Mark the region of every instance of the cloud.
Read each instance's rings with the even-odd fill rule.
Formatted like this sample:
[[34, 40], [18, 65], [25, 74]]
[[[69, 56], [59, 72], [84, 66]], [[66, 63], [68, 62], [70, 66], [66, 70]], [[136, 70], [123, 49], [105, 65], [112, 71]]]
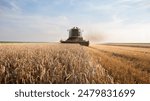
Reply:
[[21, 8], [17, 5], [17, 1], [15, 0], [1, 0], [0, 3], [0, 13], [6, 14], [7, 13], [17, 13], [21, 11]]
[[[7, 40], [11, 39], [9, 37], [15, 37], [14, 36], [18, 37], [20, 38], [16, 40], [28, 40], [32, 41], [31, 39], [34, 39], [32, 40], [36, 39], [38, 41], [50, 41], [50, 40], [54, 41], [60, 39], [62, 37], [69, 25], [69, 21], [67, 17], [63, 16], [52, 17], [46, 16], [35, 16], [13, 15], [5, 15], [2, 19], [1, 17], [0, 22], [4, 23], [0, 25], [1, 26], [0, 29], [2, 34], [0, 34], [0, 40]], [[8, 34], [10, 36], [8, 37]], [[29, 38], [31, 37], [32, 35], [32, 38]], [[39, 38], [41, 37], [42, 39]], [[6, 35], [3, 35], [4, 34]]]
[[90, 40], [93, 42], [139, 42], [149, 42], [150, 35], [149, 34], [150, 21], [149, 17], [150, 15], [149, 11], [149, 7], [150, 1], [146, 0], [88, 0], [0, 0], [0, 40], [18, 40], [41, 41], [59, 41], [59, 39], [66, 39], [68, 36], [67, 28], [68, 29], [72, 27], [77, 26], [84, 30], [83, 35], [85, 38]]
[[127, 42], [127, 43], [131, 42], [143, 43], [150, 42], [149, 37], [150, 39], [150, 32], [149, 28], [150, 26], [150, 22], [136, 23], [125, 23], [123, 22], [127, 19], [122, 19], [116, 16], [115, 16], [114, 20], [106, 22], [100, 22], [92, 23], [82, 24], [82, 28], [86, 31], [83, 33], [85, 37], [93, 42]]

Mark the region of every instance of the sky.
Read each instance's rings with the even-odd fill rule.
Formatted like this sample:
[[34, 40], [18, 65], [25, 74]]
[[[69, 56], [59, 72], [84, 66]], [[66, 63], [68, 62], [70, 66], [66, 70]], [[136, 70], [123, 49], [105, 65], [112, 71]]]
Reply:
[[120, 43], [150, 43], [150, 0], [0, 0], [0, 41], [13, 41], [48, 42], [59, 42], [60, 38], [64, 40], [68, 38], [68, 32], [67, 30], [75, 26], [81, 28], [83, 36], [85, 40], [90, 40], [91, 42], [102, 43], [107, 43], [111, 42], [115, 43], [119, 42]]

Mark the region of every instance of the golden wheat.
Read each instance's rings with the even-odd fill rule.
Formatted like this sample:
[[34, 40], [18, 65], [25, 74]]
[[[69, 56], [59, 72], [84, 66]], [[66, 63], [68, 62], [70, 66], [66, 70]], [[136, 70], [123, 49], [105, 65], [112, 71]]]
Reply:
[[[128, 84], [134, 83], [150, 83], [150, 53], [149, 55], [150, 50], [149, 48], [145, 48], [127, 47], [114, 46], [102, 45], [93, 45], [91, 48], [91, 50], [96, 56], [101, 57], [101, 63], [103, 67], [104, 68], [108, 71], [109, 75], [110, 75], [114, 78], [114, 82], [117, 83], [130, 83]], [[144, 50], [148, 51], [145, 54]]]
[[91, 57], [87, 48], [83, 46], [70, 44], [18, 44], [7, 44], [9, 45], [2, 44], [4, 45], [0, 45], [0, 74], [4, 76], [0, 76], [0, 83], [113, 83], [113, 82], [101, 65], [100, 65]]
[[150, 67], [149, 69], [150, 63], [150, 49], [148, 48], [125, 47], [117, 46], [97, 45], [93, 45], [89, 47], [81, 46], [77, 44], [60, 44], [52, 43], [54, 44], [42, 43], [38, 44], [28, 43], [14, 44], [8, 43], [10, 44], [0, 44], [0, 83], [18, 83], [25, 84], [29, 83], [30, 84], [49, 83], [56, 84], [56, 83], [60, 84], [64, 83], [71, 84], [87, 83], [85, 84], [114, 83], [129, 83], [127, 84], [136, 83], [150, 83]]

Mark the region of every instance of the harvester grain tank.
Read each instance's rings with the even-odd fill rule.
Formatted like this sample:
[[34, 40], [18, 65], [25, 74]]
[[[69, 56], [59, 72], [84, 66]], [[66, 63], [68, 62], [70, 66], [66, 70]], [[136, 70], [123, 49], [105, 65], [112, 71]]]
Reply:
[[70, 29], [69, 32], [69, 38], [65, 41], [61, 40], [60, 42], [63, 43], [73, 43], [76, 44], [74, 43], [86, 46], [89, 46], [89, 41], [83, 40], [83, 38], [81, 34], [81, 30], [77, 27], [74, 27]]

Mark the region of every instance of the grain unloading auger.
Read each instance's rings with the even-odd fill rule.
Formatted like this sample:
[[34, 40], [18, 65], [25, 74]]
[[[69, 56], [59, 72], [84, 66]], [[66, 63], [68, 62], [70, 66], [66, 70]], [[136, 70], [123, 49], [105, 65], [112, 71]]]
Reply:
[[74, 27], [70, 29], [69, 32], [69, 37], [66, 41], [60, 40], [61, 43], [75, 43], [86, 46], [89, 46], [89, 41], [83, 40], [83, 37], [81, 35], [81, 31], [78, 27]]

